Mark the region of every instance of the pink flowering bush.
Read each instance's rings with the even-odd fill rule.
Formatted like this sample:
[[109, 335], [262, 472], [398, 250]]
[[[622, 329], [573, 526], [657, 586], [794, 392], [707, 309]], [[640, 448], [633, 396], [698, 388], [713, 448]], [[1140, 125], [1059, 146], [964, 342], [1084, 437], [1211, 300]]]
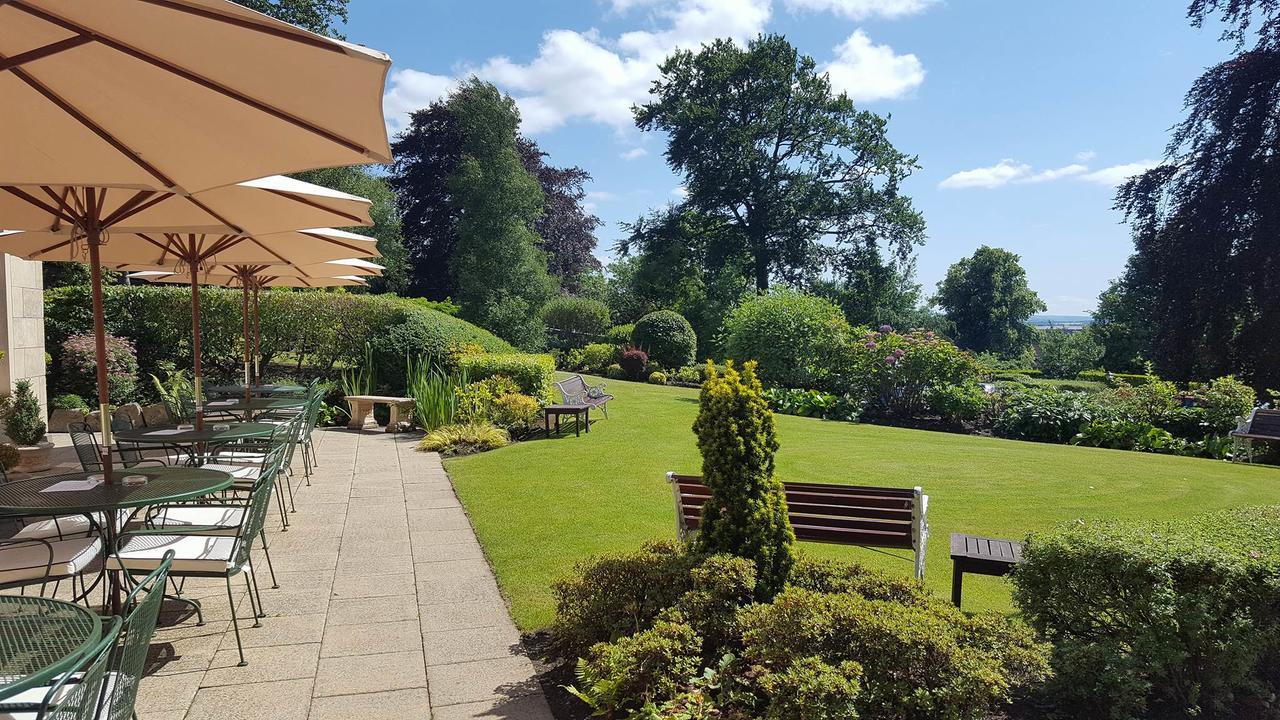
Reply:
[[[77, 334], [67, 338], [62, 347], [62, 366], [61, 371], [62, 383], [67, 391], [89, 399], [92, 406], [97, 407], [96, 359], [93, 334]], [[122, 404], [133, 400], [137, 382], [138, 366], [135, 349], [132, 343], [125, 339], [108, 334], [106, 338], [108, 389], [111, 404]]]
[[867, 416], [913, 417], [933, 411], [930, 400], [935, 389], [959, 385], [970, 385], [978, 378], [978, 368], [973, 356], [932, 332], [915, 331], [904, 334], [885, 324], [879, 329], [856, 333], [842, 361], [839, 370], [840, 379], [850, 394], [865, 399]]

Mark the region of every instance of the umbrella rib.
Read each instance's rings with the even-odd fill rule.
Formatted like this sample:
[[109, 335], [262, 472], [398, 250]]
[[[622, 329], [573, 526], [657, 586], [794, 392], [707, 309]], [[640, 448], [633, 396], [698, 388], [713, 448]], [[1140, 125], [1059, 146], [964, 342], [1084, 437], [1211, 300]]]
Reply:
[[376, 160], [378, 155], [366, 147], [268, 104], [135, 48], [115, 39], [93, 31], [78, 24], [29, 5], [21, 0], [11, 0], [12, 5], [46, 21], [72, 32], [91, 35], [94, 40], [111, 48], [214, 91], [342, 146]]
[[290, 264], [288, 260], [264, 244], [256, 238], [252, 237], [248, 237], [247, 239], [254, 244], [258, 246], [284, 264]]
[[[167, 187], [173, 186], [174, 182], [106, 130], [94, 122], [72, 105], [54, 93], [23, 70], [15, 67], [10, 69], [12, 73], [51, 102], [99, 137]], [[0, 60], [4, 59], [4, 55], [0, 55]]]
[[142, 190], [137, 192], [134, 196], [125, 202], [106, 218], [101, 222], [105, 226], [112, 226], [117, 222], [134, 214], [134, 208], [144, 201], [152, 197], [155, 193], [151, 191]]
[[354, 226], [359, 226], [363, 225], [363, 221], [360, 217], [328, 207], [318, 202], [307, 199], [288, 192], [269, 188], [265, 191], [338, 216], [351, 221]]
[[54, 217], [74, 224], [76, 220], [75, 217], [66, 215], [61, 208], [49, 205], [25, 191], [13, 186], [2, 186], [5, 191], [23, 200], [29, 204], [34, 206], [47, 212]]
[[92, 41], [92, 38], [86, 35], [81, 34], [0, 60], [0, 71], [4, 71], [74, 48]]
[[298, 42], [341, 54], [347, 54], [342, 48], [329, 40], [305, 35], [301, 35], [278, 28], [264, 25], [240, 18], [220, 14], [210, 11], [185, 5], [180, 5], [169, 0], [140, 0], [146, 3], [224, 23]]
[[214, 211], [205, 204], [194, 197], [188, 195], [184, 197], [199, 208], [204, 211], [227, 227], [238, 233], [244, 233], [243, 229], [235, 225]]
[[336, 239], [317, 234], [303, 232], [302, 234], [342, 247], [351, 251], [362, 257], [369, 257], [366, 255], [362, 254], [367, 252], [367, 248], [362, 248], [358, 246], [349, 244]]

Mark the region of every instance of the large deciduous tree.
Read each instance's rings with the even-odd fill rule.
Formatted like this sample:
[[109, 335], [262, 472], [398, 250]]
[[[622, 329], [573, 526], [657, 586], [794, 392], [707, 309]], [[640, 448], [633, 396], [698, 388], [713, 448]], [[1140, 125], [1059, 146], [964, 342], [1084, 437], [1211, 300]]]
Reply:
[[982, 246], [973, 255], [952, 265], [938, 288], [934, 303], [943, 309], [954, 328], [955, 341], [960, 347], [977, 352], [989, 352], [1011, 357], [1028, 345], [1034, 331], [1026, 322], [1034, 313], [1044, 311], [1047, 307], [1028, 285], [1025, 271], [1019, 263], [1019, 256], [1006, 250]]
[[448, 102], [460, 132], [462, 159], [448, 182], [460, 212], [457, 222], [457, 239], [450, 259], [462, 316], [521, 347], [535, 348], [544, 341], [545, 329], [536, 311], [558, 290], [555, 281], [547, 274], [547, 263], [534, 228], [543, 213], [544, 196], [536, 178], [522, 164], [516, 142], [519, 113], [513, 100], [492, 85], [474, 78]]
[[597, 242], [594, 232], [604, 224], [598, 217], [586, 211], [583, 205], [586, 195], [585, 186], [591, 179], [590, 173], [579, 167], [558, 168], [545, 162], [547, 155], [531, 140], [518, 136], [517, 143], [523, 165], [538, 181], [544, 196], [543, 215], [535, 227], [548, 257], [548, 271], [561, 279], [568, 290], [577, 291], [582, 276], [602, 270], [601, 262], [592, 254]]
[[1236, 371], [1257, 387], [1280, 386], [1280, 254], [1280, 0], [1196, 0], [1190, 4], [1190, 19], [1199, 27], [1216, 14], [1227, 24], [1222, 38], [1234, 43], [1236, 56], [1207, 70], [1194, 84], [1185, 99], [1187, 117], [1174, 129], [1163, 165], [1130, 180], [1119, 191], [1117, 201], [1131, 225], [1135, 246], [1122, 291], [1140, 298], [1152, 327], [1149, 352], [1160, 373], [1175, 379], [1205, 379]]
[[236, 3], [313, 32], [337, 38], [343, 38], [338, 29], [348, 18], [348, 0], [235, 0]]
[[374, 222], [373, 227], [354, 227], [349, 230], [376, 238], [378, 249], [382, 256], [377, 261], [386, 268], [382, 276], [369, 279], [369, 288], [376, 293], [388, 292], [403, 293], [408, 285], [408, 259], [403, 239], [401, 219], [397, 209], [395, 196], [384, 179], [372, 174], [365, 168], [353, 166], [314, 170], [296, 174], [299, 179], [372, 200], [370, 214]]
[[729, 40], [718, 40], [696, 52], [678, 51], [664, 62], [652, 87], [653, 101], [634, 109], [638, 128], [668, 132], [667, 164], [685, 177], [686, 207], [737, 230], [728, 235], [750, 259], [750, 274], [758, 291], [765, 291], [775, 278], [794, 285], [821, 272], [833, 253], [864, 253], [869, 244], [885, 243], [904, 262], [924, 237], [924, 220], [898, 188], [917, 166], [915, 158], [899, 152], [886, 137], [887, 119], [856, 108], [846, 94], [833, 92], [827, 75], [818, 73], [813, 59], [798, 52], [784, 37], [772, 35], [755, 38], [744, 48]]

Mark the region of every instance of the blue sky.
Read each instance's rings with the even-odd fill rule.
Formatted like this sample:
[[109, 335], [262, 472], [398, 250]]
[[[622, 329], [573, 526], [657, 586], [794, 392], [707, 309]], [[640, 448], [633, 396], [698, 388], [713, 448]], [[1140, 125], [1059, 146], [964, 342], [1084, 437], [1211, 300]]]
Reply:
[[384, 103], [392, 130], [400, 128], [405, 113], [438, 98], [458, 78], [476, 72], [518, 98], [527, 130], [559, 165], [581, 165], [594, 175], [589, 202], [604, 221], [597, 254], [607, 260], [620, 223], [677, 198], [680, 183], [663, 162], [665, 137], [637, 131], [629, 121], [628, 105], [643, 101], [657, 62], [674, 47], [693, 47], [714, 37], [746, 38], [760, 31], [782, 33], [832, 73], [833, 83], [850, 92], [861, 107], [892, 116], [890, 135], [901, 150], [918, 155], [923, 168], [905, 187], [929, 222], [928, 243], [919, 251], [919, 279], [930, 294], [948, 266], [984, 243], [1020, 253], [1032, 284], [1054, 313], [1087, 313], [1106, 284], [1121, 272], [1132, 243], [1112, 205], [1115, 182], [1161, 158], [1169, 128], [1181, 118], [1182, 96], [1203, 68], [1225, 58], [1230, 48], [1217, 42], [1217, 28], [1192, 30], [1179, 0], [722, 0], [351, 0], [348, 39], [388, 52], [395, 62]]

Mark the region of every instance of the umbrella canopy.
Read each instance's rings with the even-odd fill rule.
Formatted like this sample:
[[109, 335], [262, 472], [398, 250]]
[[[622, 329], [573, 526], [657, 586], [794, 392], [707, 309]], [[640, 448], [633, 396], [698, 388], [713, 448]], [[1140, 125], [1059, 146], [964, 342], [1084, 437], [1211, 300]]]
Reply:
[[0, 127], [6, 150], [0, 157], [0, 185], [38, 183], [132, 187], [192, 192], [233, 184], [250, 177], [322, 167], [388, 162], [391, 158], [382, 109], [383, 88], [391, 60], [385, 54], [311, 33], [223, 0], [8, 0], [0, 3], [0, 97], [5, 98]]
[[[364, 277], [381, 276], [384, 266], [362, 259], [347, 258], [308, 265], [255, 265], [224, 263], [206, 264], [199, 281], [203, 283], [204, 276], [239, 276], [247, 272], [254, 275], [261, 274], [279, 277], [288, 277], [321, 279], [342, 275]], [[174, 267], [142, 264], [121, 264], [111, 266], [114, 270], [126, 272], [139, 279], [165, 281], [158, 278], [178, 273]]]

